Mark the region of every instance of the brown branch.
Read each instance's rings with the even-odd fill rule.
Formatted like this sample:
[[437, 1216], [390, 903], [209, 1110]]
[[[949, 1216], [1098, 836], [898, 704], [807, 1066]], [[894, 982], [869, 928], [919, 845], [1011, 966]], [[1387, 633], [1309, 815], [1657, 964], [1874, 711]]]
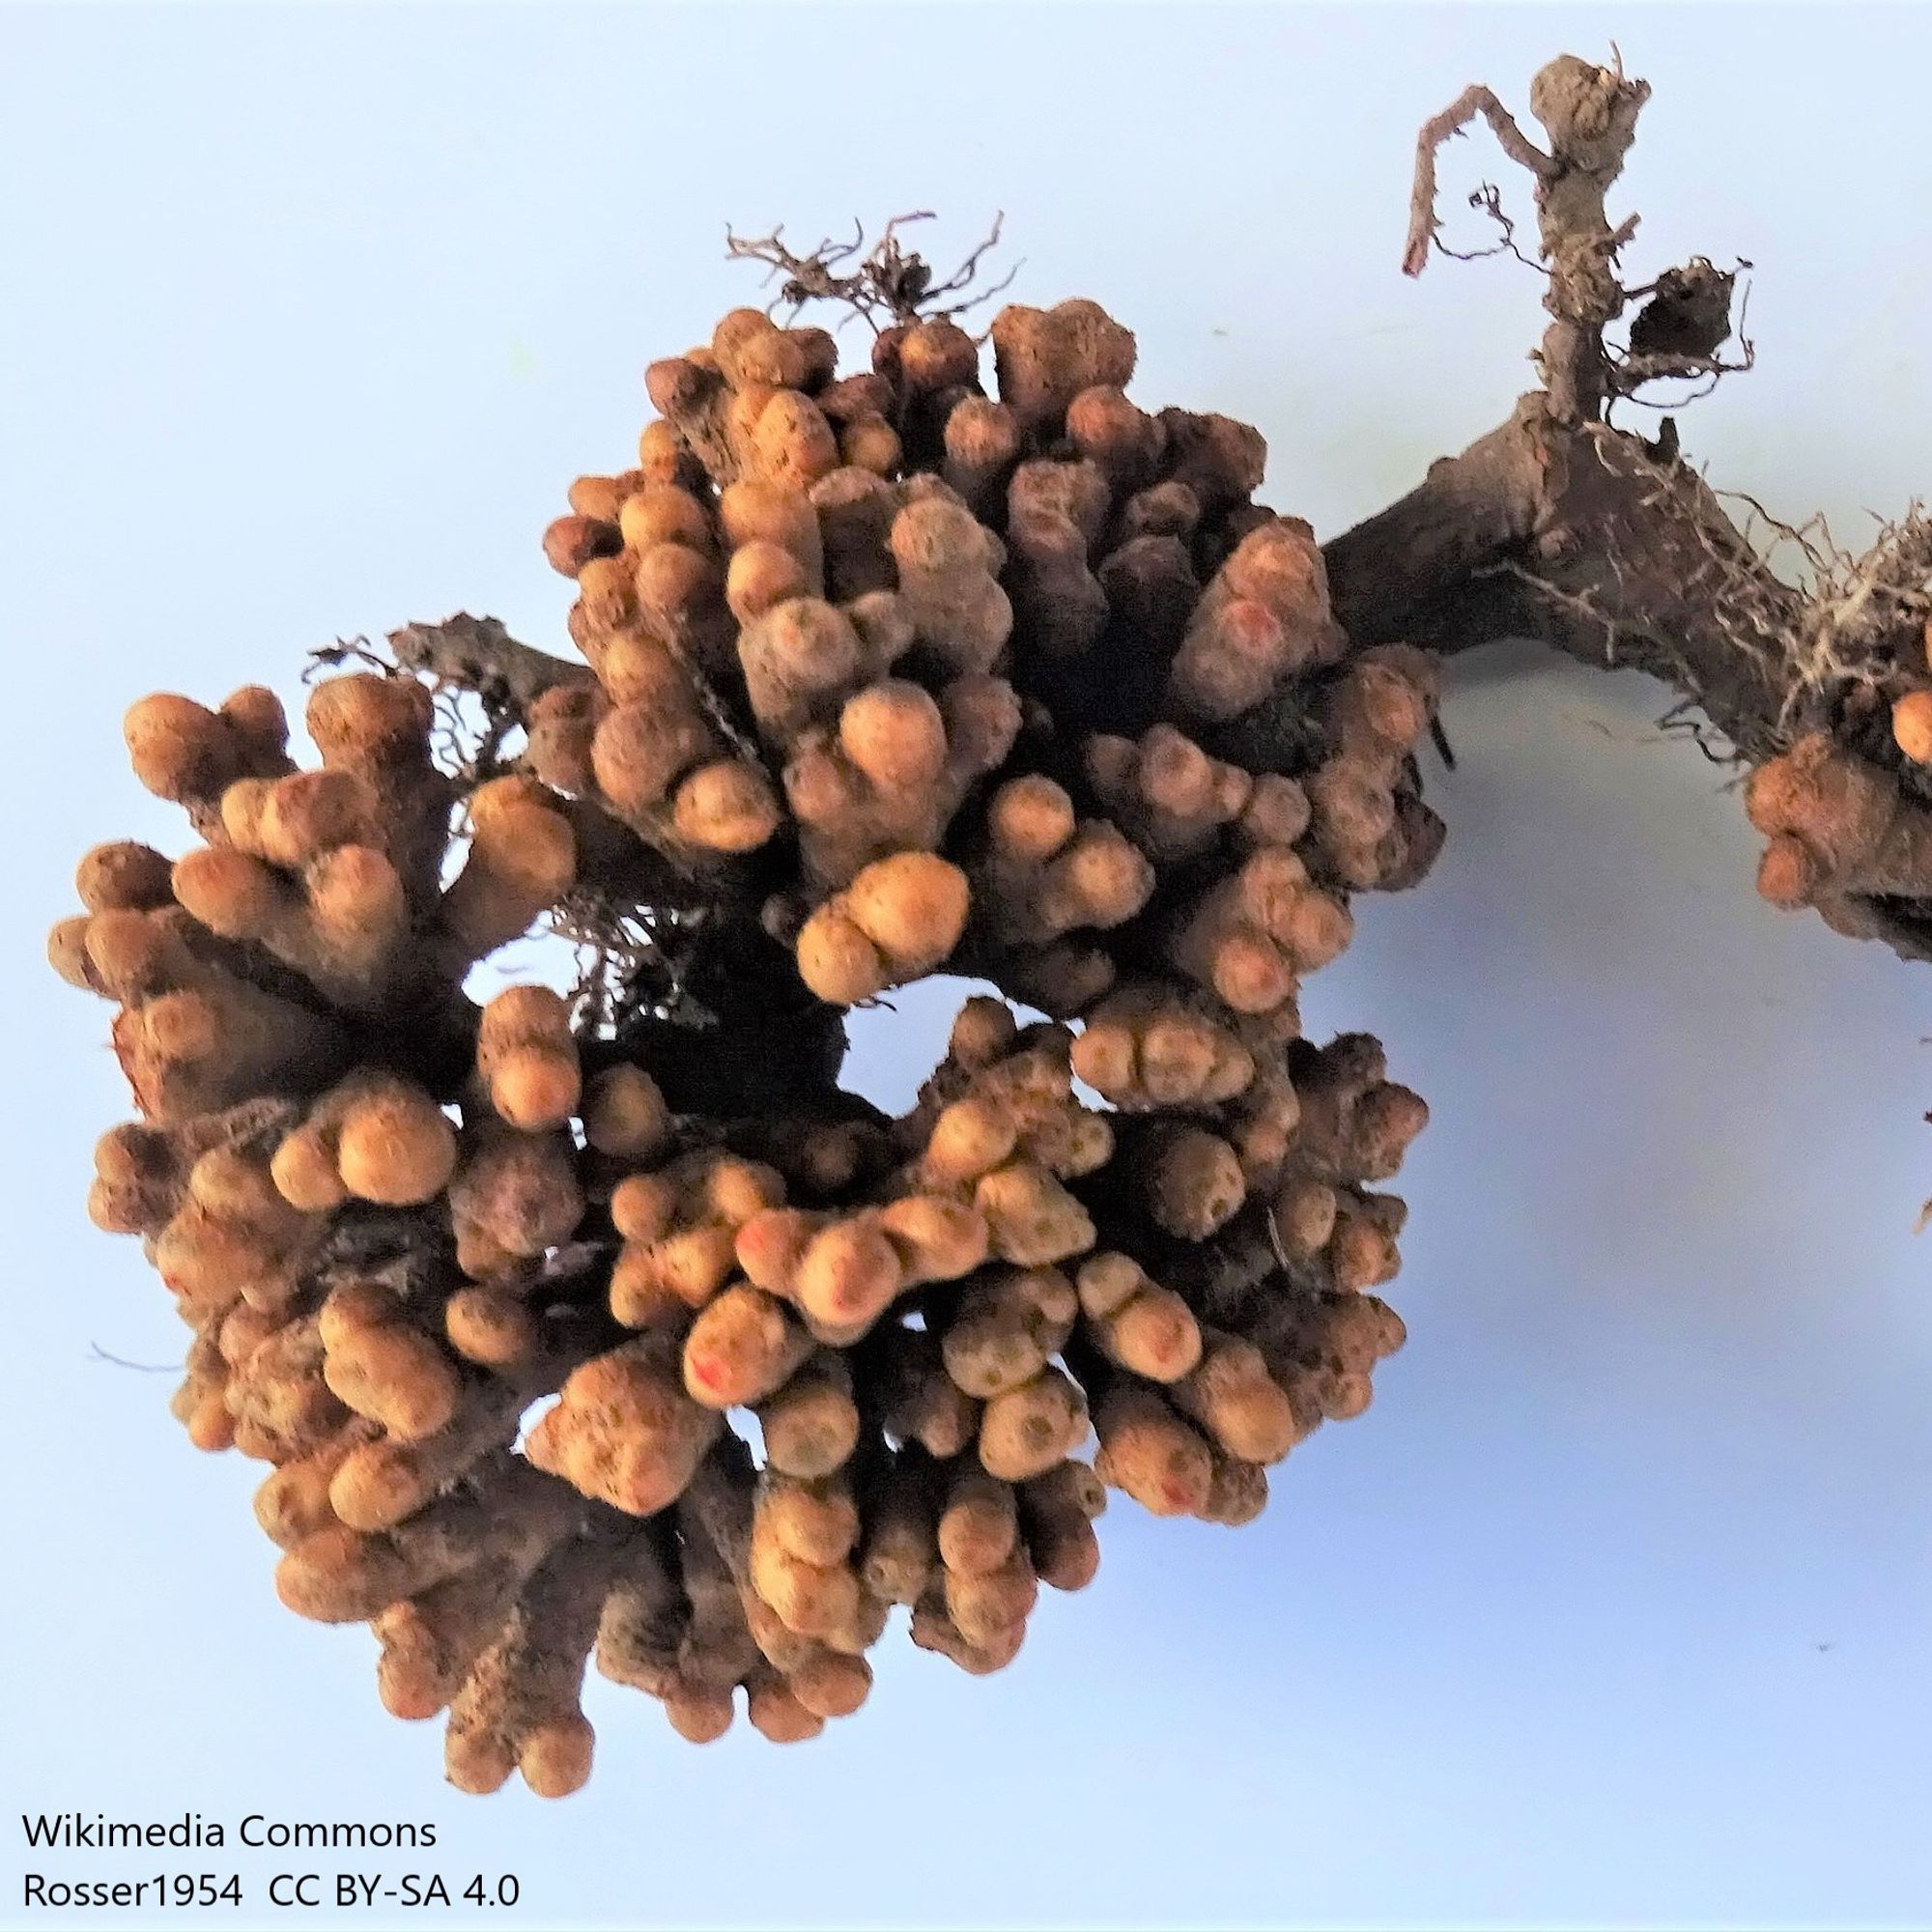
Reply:
[[1359, 645], [1404, 639], [1450, 653], [1509, 637], [1540, 639], [1594, 666], [1644, 668], [1699, 704], [1739, 750], [1758, 760], [1783, 748], [1798, 722], [1787, 707], [1791, 674], [1779, 656], [1750, 640], [1799, 630], [1802, 593], [1780, 580], [1730, 523], [1715, 494], [1680, 461], [1599, 424], [1579, 432], [1556, 418], [1543, 396], [1525, 396], [1510, 421], [1455, 458], [1437, 462], [1421, 487], [1330, 543], [1325, 554], [1338, 616]]
[[397, 668], [473, 692], [490, 701], [507, 705], [521, 714], [543, 693], [561, 685], [586, 681], [592, 676], [588, 667], [553, 656], [513, 639], [498, 619], [458, 613], [438, 624], [411, 624], [388, 634], [386, 640]]
[[1557, 164], [1523, 134], [1507, 109], [1489, 87], [1478, 84], [1468, 88], [1443, 111], [1424, 124], [1418, 138], [1409, 225], [1403, 260], [1403, 271], [1411, 278], [1422, 273], [1440, 227], [1436, 217], [1436, 154], [1447, 141], [1459, 135], [1480, 114], [1488, 121], [1506, 156], [1543, 180]]
[[[1756, 764], [1787, 749], [1805, 729], [1836, 727], [1845, 692], [1867, 672], [1847, 659], [1822, 668], [1814, 660], [1836, 606], [1784, 581], [1730, 520], [1717, 495], [1678, 458], [1598, 423], [1581, 430], [1556, 419], [1544, 396], [1529, 395], [1507, 424], [1433, 469], [1409, 496], [1329, 542], [1324, 551], [1336, 613], [1358, 647], [1406, 639], [1448, 654], [1513, 638], [1539, 640], [1595, 667], [1637, 668], [1657, 677], [1703, 712], [1743, 757]], [[1932, 905], [1848, 895], [1822, 909], [1839, 932], [1881, 940], [1906, 958], [1932, 959]], [[1264, 713], [1248, 729], [1264, 740], [1272, 724]]]
[[[1750, 363], [1719, 360], [1736, 275], [1700, 256], [1655, 278], [1621, 359], [1607, 355], [1603, 333], [1632, 297], [1614, 274], [1614, 255], [1635, 227], [1632, 217], [1611, 228], [1604, 200], [1628, 156], [1649, 86], [1567, 54], [1542, 68], [1530, 86], [1531, 110], [1548, 134], [1549, 155], [1531, 149], [1551, 325], [1538, 356], [1546, 389], [1521, 399], [1510, 419], [1457, 457], [1438, 461], [1417, 490], [1327, 546], [1337, 613], [1361, 645], [1402, 637], [1450, 651], [1507, 635], [1542, 638], [1592, 664], [1637, 666], [1664, 679], [1755, 762], [1776, 753], [1805, 729], [1828, 724], [1846, 680], [1867, 675], [1878, 619], [1867, 609], [1890, 596], [1908, 617], [1922, 595], [1915, 531], [1899, 525], [1866, 569], [1825, 541], [1804, 547], [1816, 581], [1809, 592], [1790, 584], [1679, 455], [1674, 421], [1653, 444], [1610, 427], [1603, 418], [1609, 400], [1662, 375], [1710, 375]], [[1422, 129], [1422, 158], [1494, 97], [1474, 89]], [[1849, 652], [1841, 646], [1849, 611], [1860, 635]], [[1803, 533], [1757, 514], [1787, 542]], [[1419, 168], [1418, 192], [1434, 182]]]
[[[1679, 453], [1674, 421], [1652, 444], [1605, 421], [1609, 402], [1661, 376], [1716, 376], [1753, 359], [1747, 340], [1738, 362], [1720, 362], [1734, 275], [1701, 258], [1660, 276], [1620, 357], [1605, 349], [1605, 332], [1632, 298], [1616, 275], [1616, 256], [1636, 230], [1634, 216], [1611, 225], [1604, 203], [1629, 151], [1650, 88], [1613, 70], [1563, 55], [1534, 77], [1530, 108], [1549, 138], [1548, 155], [1526, 140], [1488, 89], [1472, 88], [1421, 129], [1406, 270], [1418, 272], [1435, 242], [1435, 152], [1480, 112], [1507, 151], [1535, 175], [1541, 258], [1551, 275], [1545, 303], [1552, 319], [1536, 356], [1545, 388], [1520, 399], [1509, 419], [1455, 457], [1440, 459], [1407, 497], [1329, 542], [1324, 550], [1335, 611], [1358, 648], [1402, 639], [1449, 653], [1506, 639], [1539, 639], [1593, 666], [1635, 668], [1655, 675], [1705, 715], [1743, 758], [1760, 764], [1813, 728], [1854, 735], [1885, 708], [1870, 702], [1898, 631], [1932, 605], [1932, 565], [1922, 570], [1917, 522], [1910, 516], [1856, 560], [1823, 539], [1809, 548], [1814, 582], [1790, 583]], [[1908, 957], [1932, 957], [1932, 902], [1843, 895], [1819, 907], [1836, 930], [1882, 939]], [[1264, 756], [1280, 724], [1264, 713], [1245, 725], [1246, 750]]]

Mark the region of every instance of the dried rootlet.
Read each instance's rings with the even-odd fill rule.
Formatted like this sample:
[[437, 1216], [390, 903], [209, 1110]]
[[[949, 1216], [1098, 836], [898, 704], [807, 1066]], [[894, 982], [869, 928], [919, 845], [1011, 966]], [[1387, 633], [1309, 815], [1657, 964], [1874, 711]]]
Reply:
[[[866, 1701], [869, 1652], [904, 1605], [913, 1642], [979, 1674], [1014, 1659], [1039, 1588], [1085, 1588], [1109, 1490], [1154, 1514], [1244, 1523], [1264, 1507], [1270, 1468], [1323, 1420], [1355, 1416], [1403, 1324], [1374, 1293], [1395, 1275], [1404, 1204], [1383, 1190], [1426, 1115], [1367, 1035], [1303, 1041], [1296, 988], [1350, 942], [1352, 895], [1415, 882], [1440, 843], [1413, 761], [1436, 697], [1434, 660], [1400, 644], [1349, 654], [1309, 526], [1257, 505], [1263, 439], [1240, 422], [1130, 401], [1135, 338], [1092, 301], [1001, 312], [984, 346], [952, 320], [904, 321], [877, 336], [869, 368], [839, 375], [831, 335], [734, 311], [702, 348], [653, 365], [636, 468], [578, 478], [543, 548], [575, 591], [568, 627], [582, 663], [543, 660], [474, 624], [398, 635], [396, 668], [330, 676], [307, 697], [316, 769], [293, 761], [275, 696], [145, 697], [126, 723], [136, 776], [185, 810], [200, 843], [174, 860], [135, 843], [90, 852], [51, 952], [66, 979], [105, 998], [139, 1118], [100, 1141], [90, 1209], [101, 1228], [138, 1236], [194, 1337], [175, 1410], [196, 1443], [268, 1463], [256, 1506], [291, 1609], [375, 1630], [381, 1697], [401, 1718], [447, 1714], [448, 1775], [465, 1789], [574, 1790], [589, 1773], [585, 1665], [657, 1699], [682, 1737], [715, 1739], [742, 1713], [773, 1741], [806, 1740]], [[983, 978], [913, 1111], [893, 1121], [837, 1087], [843, 1009], [939, 971]], [[1763, 798], [1804, 894], [1896, 870], [1896, 827], [1832, 835], [1791, 786]], [[599, 957], [574, 998], [533, 982], [469, 999], [470, 969], [546, 920]], [[440, 710], [462, 685], [490, 712], [482, 749], [452, 753]]]

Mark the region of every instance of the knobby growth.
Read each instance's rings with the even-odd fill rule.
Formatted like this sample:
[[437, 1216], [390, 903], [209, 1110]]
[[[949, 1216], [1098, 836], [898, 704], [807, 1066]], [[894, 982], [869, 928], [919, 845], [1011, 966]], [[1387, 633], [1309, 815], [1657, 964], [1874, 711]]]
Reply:
[[[1295, 985], [1349, 944], [1351, 894], [1419, 876], [1439, 843], [1410, 756], [1433, 715], [1434, 666], [1400, 645], [1348, 659], [1309, 526], [1256, 507], [1262, 440], [1238, 422], [1130, 403], [1134, 338], [1094, 303], [1000, 312], [990, 356], [947, 314], [890, 321], [863, 372], [839, 377], [831, 335], [736, 310], [699, 351], [653, 364], [637, 468], [579, 479], [544, 548], [573, 584], [578, 667], [529, 651], [479, 619], [398, 631], [384, 670], [339, 647], [307, 703], [320, 769], [296, 770], [272, 696], [143, 699], [127, 724], [136, 774], [185, 809], [204, 843], [176, 862], [130, 844], [90, 854], [54, 956], [69, 978], [118, 1002], [115, 1041], [143, 1118], [101, 1142], [95, 1218], [142, 1236], [196, 1337], [178, 1408], [195, 1440], [272, 1463], [257, 1505], [297, 1611], [376, 1627], [384, 1700], [409, 1718], [449, 1709], [449, 1774], [462, 1786], [570, 1790], [588, 1771], [584, 1661], [658, 1698], [687, 1738], [722, 1732], [740, 1686], [759, 1730], [791, 1741], [858, 1707], [892, 1605], [910, 1605], [914, 1642], [979, 1672], [1011, 1661], [1038, 1586], [1085, 1586], [1106, 1484], [1158, 1513], [1243, 1522], [1263, 1506], [1268, 1467], [1326, 1417], [1356, 1414], [1401, 1324], [1370, 1291], [1394, 1274], [1402, 1203], [1378, 1191], [1424, 1118], [1368, 1036], [1302, 1042]], [[912, 1112], [891, 1121], [838, 1086], [845, 1009], [939, 969], [985, 978]], [[579, 999], [520, 983], [474, 1007], [469, 971], [546, 915], [592, 954]], [[907, 299], [956, 294], [880, 253]], [[1237, 742], [1265, 707], [1268, 755]]]
[[[1659, 379], [1721, 375], [1732, 281], [1703, 261], [1626, 291], [1605, 205], [1648, 90], [1567, 58], [1537, 76], [1541, 149], [1480, 89], [1424, 129], [1409, 270], [1435, 240], [1435, 149], [1478, 111], [1534, 176], [1549, 312], [1539, 392], [1401, 503], [1321, 551], [1307, 524], [1258, 505], [1263, 440], [1234, 420], [1129, 401], [1135, 339], [1093, 301], [1001, 309], [982, 342], [960, 326], [980, 255], [937, 281], [898, 235], [793, 256], [777, 236], [732, 245], [783, 274], [779, 304], [839, 303], [872, 322], [871, 367], [840, 376], [832, 334], [741, 308], [690, 353], [652, 364], [636, 467], [579, 477], [543, 548], [574, 588], [566, 661], [467, 616], [321, 654], [305, 718], [321, 765], [298, 770], [273, 695], [143, 698], [126, 728], [136, 776], [184, 808], [201, 843], [177, 860], [128, 842], [89, 853], [51, 954], [65, 978], [115, 1003], [114, 1043], [141, 1118], [101, 1140], [90, 1209], [102, 1228], [139, 1235], [194, 1337], [176, 1410], [195, 1442], [271, 1463], [256, 1502], [292, 1609], [375, 1629], [383, 1701], [407, 1719], [445, 1712], [453, 1781], [566, 1793], [588, 1776], [585, 1664], [655, 1697], [685, 1738], [720, 1736], [738, 1704], [770, 1739], [803, 1740], [865, 1701], [869, 1649], [904, 1605], [914, 1643], [980, 1673], [1014, 1658], [1038, 1588], [1089, 1584], [1108, 1488], [1157, 1515], [1249, 1521], [1276, 1463], [1323, 1420], [1356, 1415], [1403, 1324], [1373, 1292], [1395, 1275], [1403, 1203], [1381, 1190], [1427, 1115], [1366, 1035], [1304, 1041], [1295, 991], [1350, 941], [1355, 895], [1416, 884], [1440, 847], [1414, 754], [1435, 722], [1438, 652], [1523, 632], [1667, 675], [1748, 760], [1768, 895], [1918, 953], [1932, 948], [1927, 530], [1910, 518], [1861, 560], [1779, 526], [1819, 567], [1791, 584], [1675, 453], [1610, 426], [1609, 409]], [[983, 979], [913, 1109], [892, 1120], [838, 1085], [846, 1009], [939, 971]], [[585, 968], [572, 995], [526, 982], [472, 1000], [473, 970], [542, 922], [577, 944]], [[1649, 298], [1620, 350], [1606, 333], [1635, 294]]]

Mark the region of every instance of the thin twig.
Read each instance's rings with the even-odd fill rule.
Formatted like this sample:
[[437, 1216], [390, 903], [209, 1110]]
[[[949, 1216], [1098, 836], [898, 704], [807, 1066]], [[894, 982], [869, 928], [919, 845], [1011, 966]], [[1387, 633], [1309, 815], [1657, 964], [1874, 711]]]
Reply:
[[1500, 240], [1490, 247], [1467, 250], [1451, 249], [1437, 239], [1435, 245], [1443, 255], [1462, 261], [1474, 261], [1507, 253], [1522, 264], [1547, 275], [1549, 271], [1547, 266], [1525, 253], [1515, 241], [1515, 225], [1501, 206], [1499, 189], [1493, 185], [1486, 183], [1468, 196], [1469, 207], [1486, 213], [1501, 231]]
[[102, 1349], [97, 1342], [89, 1343], [89, 1359], [135, 1372], [155, 1374], [179, 1374], [184, 1371], [181, 1363], [164, 1364], [144, 1364], [128, 1360]]
[[[989, 232], [950, 275], [940, 280], [923, 257], [900, 242], [901, 229], [933, 218], [932, 211], [918, 210], [891, 217], [872, 245], [867, 249], [863, 224], [856, 223], [851, 242], [823, 241], [804, 255], [784, 243], [782, 224], [761, 237], [743, 237], [726, 228], [726, 258], [765, 263], [768, 282], [781, 276], [780, 289], [771, 305], [796, 311], [812, 301], [834, 301], [866, 320], [874, 330], [922, 319], [951, 319], [978, 307], [1009, 287], [1023, 263], [1016, 263], [997, 283], [974, 289], [985, 256], [1001, 242], [1004, 215], [997, 213]], [[973, 292], [954, 303], [944, 298]]]

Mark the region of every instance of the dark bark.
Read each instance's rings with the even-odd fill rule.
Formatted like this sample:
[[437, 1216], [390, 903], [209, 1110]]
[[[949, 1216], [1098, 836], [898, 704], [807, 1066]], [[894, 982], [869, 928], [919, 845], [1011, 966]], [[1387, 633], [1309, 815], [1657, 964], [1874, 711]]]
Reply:
[[1755, 762], [1776, 753], [1808, 720], [1792, 671], [1770, 647], [1755, 655], [1740, 637], [1739, 609], [1775, 635], [1780, 611], [1793, 629], [1800, 598], [1750, 549], [1708, 488], [1676, 455], [1597, 422], [1575, 426], [1555, 418], [1545, 395], [1524, 396], [1511, 419], [1456, 457], [1438, 460], [1417, 490], [1325, 546], [1336, 613], [1358, 646], [1402, 639], [1450, 653], [1507, 638], [1541, 639], [1597, 667], [1645, 669], [1701, 707], [1743, 754]]
[[[1438, 460], [1416, 490], [1325, 546], [1336, 613], [1357, 647], [1403, 639], [1448, 653], [1505, 639], [1542, 639], [1591, 665], [1644, 669], [1703, 711], [1748, 763], [1765, 762], [1810, 729], [1830, 729], [1854, 750], [1883, 713], [1872, 690], [1835, 688], [1805, 673], [1806, 595], [1778, 576], [1681, 455], [1671, 419], [1654, 443], [1609, 425], [1609, 405], [1661, 378], [1712, 377], [1750, 364], [1719, 362], [1734, 278], [1700, 258], [1635, 292], [1620, 284], [1616, 256], [1637, 228], [1634, 216], [1611, 228], [1605, 197], [1620, 171], [1650, 89], [1614, 71], [1564, 55], [1535, 76], [1530, 101], [1550, 141], [1548, 155], [1527, 141], [1488, 89], [1472, 89], [1422, 129], [1406, 270], [1419, 273], [1435, 242], [1434, 151], [1481, 111], [1508, 153], [1533, 173], [1550, 324], [1536, 357], [1545, 388], [1522, 398], [1509, 419], [1456, 457]], [[1932, 958], [1932, 910], [1926, 903], [1844, 895], [1820, 907], [1842, 932], [1884, 940], [1907, 957]], [[1650, 295], [1623, 355], [1606, 345], [1605, 332], [1634, 295]]]

